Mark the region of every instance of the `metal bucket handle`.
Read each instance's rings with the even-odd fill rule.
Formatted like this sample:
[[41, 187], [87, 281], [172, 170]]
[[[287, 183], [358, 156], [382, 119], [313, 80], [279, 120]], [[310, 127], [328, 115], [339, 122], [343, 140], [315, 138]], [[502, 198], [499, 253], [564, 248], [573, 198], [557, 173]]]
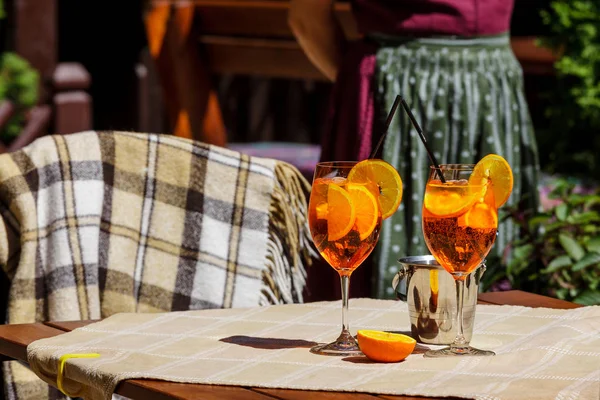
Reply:
[[[407, 294], [406, 290], [403, 291], [398, 288], [402, 280], [406, 279], [407, 283], [408, 281], [408, 276], [409, 272], [405, 265], [401, 265], [399, 271], [395, 275], [392, 281], [392, 286], [395, 293], [398, 299], [405, 302], [407, 301]], [[408, 286], [408, 283], [404, 286], [405, 290]]]

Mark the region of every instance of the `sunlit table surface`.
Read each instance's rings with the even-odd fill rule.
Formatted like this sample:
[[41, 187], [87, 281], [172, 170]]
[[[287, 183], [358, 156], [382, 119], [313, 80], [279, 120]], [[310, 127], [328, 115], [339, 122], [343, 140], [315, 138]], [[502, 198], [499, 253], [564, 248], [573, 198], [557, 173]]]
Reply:
[[[245, 399], [252, 400], [281, 399], [292, 400], [306, 398], [321, 400], [346, 399], [350, 400], [389, 399], [405, 399], [422, 400], [428, 398], [424, 397], [377, 395], [358, 393], [305, 391], [301, 390], [256, 388], [239, 386], [227, 386], [177, 383], [155, 380], [132, 379], [122, 382], [116, 389], [115, 393], [134, 399], [162, 400], [167, 399]], [[35, 340], [52, 337], [95, 322], [96, 321], [72, 321], [66, 322], [52, 321], [51, 322], [11, 325], [0, 325], [0, 361], [15, 360], [26, 362], [27, 356], [27, 346]], [[513, 291], [483, 293], [479, 295], [479, 304], [516, 305], [531, 307], [542, 307], [558, 309], [568, 309], [581, 307], [580, 305], [540, 295], [515, 290]]]

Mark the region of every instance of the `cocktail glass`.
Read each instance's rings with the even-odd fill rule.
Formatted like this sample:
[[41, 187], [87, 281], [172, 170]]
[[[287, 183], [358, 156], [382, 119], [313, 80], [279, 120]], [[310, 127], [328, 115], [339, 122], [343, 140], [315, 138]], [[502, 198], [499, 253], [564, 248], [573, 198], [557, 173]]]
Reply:
[[[470, 179], [475, 165], [449, 164], [440, 166], [439, 171], [432, 167], [426, 187], [422, 213], [422, 225], [425, 241], [431, 253], [442, 267], [452, 275], [456, 283], [457, 311], [455, 322], [458, 328], [456, 337], [450, 346], [439, 350], [430, 350], [425, 353], [425, 357], [437, 357], [467, 355], [485, 356], [494, 355], [493, 351], [481, 350], [471, 347], [463, 334], [463, 300], [464, 284], [466, 277], [481, 264], [489, 252], [496, 238], [498, 223], [498, 214], [491, 183], [486, 179]], [[445, 184], [440, 180], [439, 173], [443, 174]]]
[[379, 238], [382, 216], [377, 185], [371, 182], [353, 182], [347, 178], [357, 162], [323, 162], [316, 165], [309, 204], [309, 225], [314, 244], [322, 256], [339, 274], [341, 282], [342, 306], [342, 327], [341, 334], [334, 342], [315, 346], [310, 351], [316, 354], [346, 356], [361, 354], [356, 341], [350, 333], [347, 320], [350, 277], [353, 271], [367, 258], [374, 248]]

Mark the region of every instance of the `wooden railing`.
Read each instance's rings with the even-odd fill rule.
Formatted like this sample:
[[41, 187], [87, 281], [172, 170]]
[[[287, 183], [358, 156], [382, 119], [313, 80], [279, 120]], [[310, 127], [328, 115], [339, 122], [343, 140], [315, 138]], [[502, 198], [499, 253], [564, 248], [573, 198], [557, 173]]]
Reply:
[[[40, 75], [41, 79], [39, 104], [28, 111], [24, 128], [18, 137], [8, 146], [0, 146], [0, 151], [14, 151], [30, 143], [38, 137], [48, 133], [66, 134], [92, 129], [92, 99], [88, 92], [91, 84], [91, 76], [80, 63], [58, 63], [58, 17], [57, 0], [5, 0], [4, 4], [9, 12], [11, 32], [11, 48], [22, 57], [26, 59]], [[15, 108], [6, 101], [0, 108], [0, 127], [7, 123], [1, 117], [11, 115]]]
[[[15, 151], [25, 146], [46, 133], [51, 119], [51, 108], [47, 105], [40, 105], [28, 110], [26, 117], [26, 122], [21, 132], [10, 144], [0, 143], [0, 153]], [[10, 101], [6, 100], [0, 103], [0, 129], [4, 128], [14, 113], [15, 107]]]
[[[49, 133], [56, 133], [67, 134], [90, 129], [92, 125], [91, 104], [91, 97], [85, 90], [89, 88], [91, 78], [84, 68], [74, 63], [59, 64], [54, 74], [51, 87], [53, 92], [49, 92], [52, 101], [45, 104], [36, 105], [26, 112], [25, 124], [20, 133], [13, 141], [8, 144], [0, 142], [0, 153], [15, 151], [29, 144], [38, 138]], [[0, 130], [6, 125], [15, 112], [15, 105], [8, 100], [4, 100], [0, 105]]]

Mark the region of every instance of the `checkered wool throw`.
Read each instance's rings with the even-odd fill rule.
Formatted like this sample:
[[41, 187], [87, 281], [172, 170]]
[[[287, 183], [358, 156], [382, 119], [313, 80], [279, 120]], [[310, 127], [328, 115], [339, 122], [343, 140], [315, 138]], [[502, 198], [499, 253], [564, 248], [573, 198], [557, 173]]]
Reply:
[[[38, 140], [23, 150], [0, 157], [0, 264], [10, 283], [7, 312], [7, 323], [100, 319], [119, 312], [154, 312], [209, 308], [225, 308], [301, 302], [306, 275], [305, 270], [314, 255], [306, 221], [308, 184], [296, 169], [288, 164], [274, 160], [246, 156], [226, 149], [165, 135], [118, 132], [84, 132], [66, 136], [49, 136]], [[57, 397], [59, 392], [44, 383], [19, 363], [11, 362], [3, 365], [7, 399], [39, 399]]]

